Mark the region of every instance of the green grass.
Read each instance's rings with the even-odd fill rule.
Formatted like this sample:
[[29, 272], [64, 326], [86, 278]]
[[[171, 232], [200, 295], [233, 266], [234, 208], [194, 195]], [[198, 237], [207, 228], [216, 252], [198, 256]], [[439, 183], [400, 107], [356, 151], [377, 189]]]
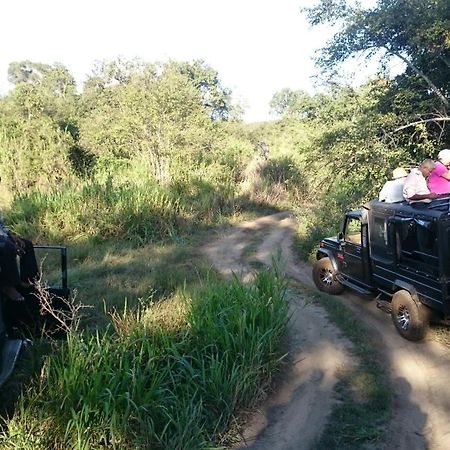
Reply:
[[155, 311], [153, 306], [114, 314], [114, 328], [96, 333], [74, 331], [46, 360], [42, 371], [19, 401], [16, 412], [0, 436], [2, 449], [129, 449], [142, 448], [195, 450], [219, 447], [222, 435], [240, 408], [252, 406], [269, 382], [280, 361], [279, 341], [283, 335], [287, 320], [287, 304], [285, 300], [285, 282], [277, 273], [262, 271], [251, 286], [244, 285], [236, 279], [228, 283], [206, 282], [202, 288], [172, 301], [180, 306], [173, 315], [173, 303], [165, 312], [163, 304]]
[[343, 306], [339, 300], [331, 296], [304, 288], [312, 300], [324, 308], [332, 321], [337, 325], [352, 344], [352, 352], [355, 357], [356, 364], [351, 367], [345, 367], [340, 370], [338, 376], [339, 380], [336, 387], [337, 401], [328, 420], [325, 430], [314, 446], [314, 450], [344, 450], [370, 448], [373, 444], [382, 442], [391, 417], [392, 400], [388, 374], [384, 369], [376, 348], [367, 336], [367, 332], [352, 312]]
[[[188, 213], [182, 220], [177, 216], [174, 223], [182, 227], [168, 233], [157, 230], [150, 239], [141, 229], [129, 232], [119, 219], [121, 232], [103, 233], [102, 224], [110, 225], [134, 204], [141, 214], [136, 220], [130, 215], [130, 223], [151, 226], [139, 204], [152, 203], [150, 191], [139, 197], [141, 191], [125, 187], [117, 192], [110, 186], [95, 184], [73, 192], [63, 189], [47, 196], [36, 193], [14, 199], [8, 217], [16, 230], [28, 236], [52, 242], [67, 235], [69, 284], [79, 302], [93, 307], [84, 310], [79, 329], [69, 336], [67, 343], [58, 344], [37, 340], [33, 351], [24, 353], [14, 374], [0, 393], [6, 420], [0, 446], [5, 449], [128, 448], [194, 449], [219, 447], [227, 428], [241, 406], [249, 407], [267, 387], [279, 362], [278, 343], [286, 317], [283, 281], [278, 275], [264, 272], [253, 287], [243, 287], [235, 280], [230, 286], [220, 283], [209, 265], [205, 264], [198, 250], [212, 236], [212, 225], [247, 219], [267, 207], [241, 200], [237, 204], [252, 206], [251, 211], [233, 207], [225, 214], [219, 198], [207, 187], [202, 186], [183, 206]], [[59, 257], [43, 251], [40, 255], [45, 280], [52, 284], [59, 281]], [[189, 211], [188, 202], [201, 203], [206, 191], [209, 199], [201, 211]], [[80, 200], [87, 215], [83, 219], [76, 210]], [[168, 204], [169, 216], [161, 216], [169, 226], [173, 207]], [[203, 310], [206, 297], [216, 310]], [[203, 327], [210, 313], [210, 333]], [[80, 227], [81, 219], [91, 228]], [[135, 197], [130, 207], [128, 194]]]

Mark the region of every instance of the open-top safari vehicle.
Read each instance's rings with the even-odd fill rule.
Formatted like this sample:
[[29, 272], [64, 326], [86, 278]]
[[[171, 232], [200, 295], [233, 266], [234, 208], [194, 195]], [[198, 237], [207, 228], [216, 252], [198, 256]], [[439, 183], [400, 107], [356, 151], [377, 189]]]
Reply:
[[348, 212], [345, 216], [342, 229], [336, 237], [325, 238], [321, 241], [313, 271], [314, 282], [320, 290], [333, 294], [340, 294], [346, 286], [363, 294], [378, 295], [378, 305], [384, 309], [390, 311], [394, 325], [402, 336], [410, 340], [418, 340], [424, 338], [430, 320], [450, 323], [450, 197], [435, 199], [427, 205], [413, 206], [405, 202], [389, 203], [373, 200], [359, 210]]

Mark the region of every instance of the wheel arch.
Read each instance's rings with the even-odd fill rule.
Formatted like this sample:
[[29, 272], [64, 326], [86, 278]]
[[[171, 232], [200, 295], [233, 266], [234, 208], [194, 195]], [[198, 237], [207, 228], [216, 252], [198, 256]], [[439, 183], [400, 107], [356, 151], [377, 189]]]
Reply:
[[321, 249], [317, 251], [316, 255], [316, 259], [319, 260], [323, 258], [328, 257], [330, 260], [334, 271], [338, 273], [338, 265], [335, 257], [332, 251], [331, 251], [327, 249]]
[[396, 279], [393, 284], [393, 292], [394, 294], [400, 290], [404, 290], [408, 292], [413, 300], [419, 308], [422, 304], [422, 302], [421, 302], [418, 294], [416, 289], [412, 284], [405, 281]]

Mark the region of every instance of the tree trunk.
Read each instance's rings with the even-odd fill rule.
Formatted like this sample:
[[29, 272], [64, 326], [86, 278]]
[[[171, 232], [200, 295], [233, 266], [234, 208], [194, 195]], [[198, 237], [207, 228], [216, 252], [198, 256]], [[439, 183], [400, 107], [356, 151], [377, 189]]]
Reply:
[[450, 109], [450, 105], [447, 99], [440, 90], [431, 80], [426, 74], [412, 64], [409, 60], [399, 53], [393, 50], [386, 46], [384, 47], [386, 51], [391, 54], [398, 57], [400, 59], [412, 70], [426, 82], [431, 90], [435, 93], [441, 102], [444, 107], [446, 112]]

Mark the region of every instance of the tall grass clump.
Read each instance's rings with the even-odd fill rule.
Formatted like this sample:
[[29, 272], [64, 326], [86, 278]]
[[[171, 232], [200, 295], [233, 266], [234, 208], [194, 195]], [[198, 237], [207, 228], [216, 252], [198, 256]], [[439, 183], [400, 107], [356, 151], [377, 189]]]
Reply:
[[137, 186], [130, 183], [120, 185], [109, 179], [105, 182], [90, 181], [77, 185], [67, 184], [58, 189], [48, 193], [33, 191], [15, 197], [8, 215], [9, 223], [18, 231], [38, 238], [50, 240], [63, 240], [94, 237], [131, 239], [138, 238], [145, 242], [151, 241], [169, 236], [177, 230], [178, 219], [181, 214], [178, 197], [174, 196], [170, 191], [150, 182], [145, 185]]
[[233, 214], [235, 206], [235, 187], [233, 183], [231, 173], [224, 173], [218, 166], [214, 173], [206, 177], [207, 168], [178, 178], [166, 185], [160, 185], [150, 178], [124, 180], [118, 175], [105, 180], [69, 181], [61, 186], [49, 191], [29, 190], [14, 196], [9, 211], [5, 211], [8, 222], [17, 232], [30, 236], [37, 240], [60, 241], [87, 239], [94, 237], [133, 240], [143, 243], [152, 242], [181, 234], [188, 234], [200, 226], [216, 223], [222, 215]]
[[[285, 299], [285, 281], [275, 273], [266, 271], [259, 274], [252, 285], [244, 285], [236, 279], [228, 284], [207, 283], [202, 290], [182, 299], [183, 308], [175, 308], [174, 322], [167, 310], [149, 308], [132, 313], [128, 311], [114, 315], [114, 329], [102, 333], [72, 332], [55, 353], [47, 357], [40, 376], [20, 399], [15, 416], [8, 422], [0, 436], [1, 449], [43, 450], [48, 449], [138, 449], [194, 450], [219, 448], [221, 436], [238, 410], [250, 406], [261, 397], [281, 358], [280, 343], [287, 321], [287, 305]], [[182, 318], [179, 311], [185, 311]]]

